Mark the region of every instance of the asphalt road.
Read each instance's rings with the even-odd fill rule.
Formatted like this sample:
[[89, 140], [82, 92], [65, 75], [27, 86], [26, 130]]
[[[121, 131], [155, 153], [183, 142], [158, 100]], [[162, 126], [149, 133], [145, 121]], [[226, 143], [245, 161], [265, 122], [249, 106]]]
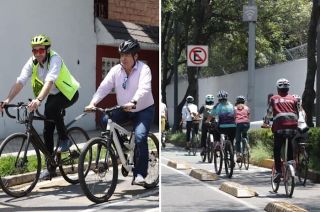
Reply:
[[[271, 170], [251, 165], [249, 170], [240, 170], [237, 166], [231, 179], [227, 178], [223, 172], [217, 181], [201, 181], [189, 176], [190, 170], [178, 170], [167, 166], [168, 160], [177, 161], [182, 161], [190, 165], [193, 168], [204, 169], [214, 173], [214, 168], [213, 164], [201, 163], [199, 153], [195, 156], [188, 156], [185, 150], [182, 148], [175, 147], [169, 144], [167, 148], [162, 149], [161, 168], [162, 177], [161, 192], [161, 205], [162, 211], [263, 211], [265, 206], [270, 202], [277, 201], [284, 201], [292, 203], [311, 211], [320, 211], [320, 206], [319, 202], [320, 196], [320, 185], [312, 183], [308, 179], [306, 187], [297, 184], [292, 198], [286, 198], [283, 182], [281, 183], [278, 193], [274, 193], [271, 188], [270, 179]], [[220, 190], [219, 189], [222, 183], [228, 181], [235, 182], [243, 185], [248, 186], [257, 192], [259, 196], [248, 198], [236, 198]]]

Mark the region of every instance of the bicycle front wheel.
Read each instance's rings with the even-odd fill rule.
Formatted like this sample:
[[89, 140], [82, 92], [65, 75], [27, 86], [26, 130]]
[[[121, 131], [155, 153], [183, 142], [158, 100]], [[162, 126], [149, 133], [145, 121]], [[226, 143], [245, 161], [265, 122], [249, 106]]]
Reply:
[[292, 165], [290, 165], [286, 166], [286, 167], [284, 179], [284, 182], [286, 194], [288, 197], [292, 197], [295, 186], [295, 180], [291, 170], [293, 170], [294, 169]]
[[212, 134], [208, 134], [209, 138], [207, 145], [207, 153], [208, 163], [212, 163], [213, 159], [213, 153], [214, 155], [213, 146], [214, 141], [213, 136]]
[[[81, 147], [80, 146], [85, 144], [89, 139], [88, 135], [82, 128], [78, 127], [72, 127], [67, 130], [67, 134], [69, 138], [72, 142], [72, 146], [71, 146], [69, 151], [67, 152], [58, 153], [59, 169], [61, 174], [66, 181], [72, 184], [75, 184], [79, 182], [78, 177], [78, 163], [81, 151]], [[88, 154], [91, 154], [91, 151], [89, 151]], [[87, 172], [85, 173], [88, 173], [88, 169]]]
[[90, 139], [84, 147], [80, 155], [78, 167], [79, 180], [81, 188], [88, 199], [96, 203], [100, 203], [105, 202], [111, 197], [115, 190], [117, 184], [118, 176], [118, 166], [117, 159], [113, 150], [110, 144], [108, 145], [106, 141], [103, 138], [98, 137]]
[[0, 185], [3, 191], [9, 195], [13, 197], [21, 197], [26, 195], [32, 191], [38, 181], [41, 169], [41, 158], [39, 150], [34, 145], [29, 139], [28, 141], [27, 135], [22, 133], [15, 133], [6, 138], [1, 144], [0, 149]]
[[250, 169], [249, 168], [250, 160], [250, 149], [249, 144], [247, 140], [248, 139], [244, 139], [243, 146], [243, 156], [242, 161], [246, 170]]
[[157, 138], [154, 134], [150, 133], [148, 136], [148, 149], [149, 153], [148, 162], [148, 168], [147, 175], [145, 179], [146, 183], [144, 185], [145, 188], [150, 189], [148, 188], [153, 188], [157, 186], [159, 182], [159, 154], [160, 156], [159, 149], [159, 142]]

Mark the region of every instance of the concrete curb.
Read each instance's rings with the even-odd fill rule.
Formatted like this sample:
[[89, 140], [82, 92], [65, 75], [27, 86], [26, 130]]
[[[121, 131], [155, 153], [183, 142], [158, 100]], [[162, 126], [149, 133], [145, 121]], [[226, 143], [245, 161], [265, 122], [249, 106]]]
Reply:
[[190, 168], [192, 167], [188, 164], [184, 162], [170, 161], [168, 161], [167, 166], [180, 170], [192, 169]]
[[220, 189], [220, 190], [225, 192], [231, 195], [239, 198], [240, 197], [245, 197], [245, 198], [258, 196], [258, 193], [254, 190], [250, 188], [247, 186], [242, 185], [238, 183], [232, 182], [225, 182], [221, 184]]
[[219, 178], [216, 174], [203, 169], [192, 169], [189, 175], [199, 180], [204, 181], [215, 181], [219, 179]]
[[275, 201], [277, 202], [271, 202], [266, 205], [264, 209], [265, 211], [270, 212], [308, 212], [307, 210], [298, 206], [291, 204], [287, 202]]

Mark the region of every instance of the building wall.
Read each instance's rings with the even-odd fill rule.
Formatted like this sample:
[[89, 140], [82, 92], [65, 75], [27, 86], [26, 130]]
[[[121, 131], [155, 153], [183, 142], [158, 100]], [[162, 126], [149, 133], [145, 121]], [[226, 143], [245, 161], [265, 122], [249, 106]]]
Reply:
[[131, 22], [139, 24], [150, 25], [155, 26], [159, 26], [159, 1], [157, 0], [108, 0], [109, 4], [108, 5], [108, 18], [114, 20], [118, 20]]
[[[32, 36], [42, 33], [45, 33], [52, 38], [52, 49], [58, 52], [62, 57], [67, 66], [75, 77], [81, 84], [79, 100], [69, 109], [67, 109], [66, 122], [70, 120], [81, 113], [90, 100], [95, 90], [96, 35], [94, 31], [93, 0], [74, 0], [62, 1], [40, 0], [30, 0], [26, 1], [16, 0], [2, 0], [0, 10], [0, 43], [2, 51], [0, 51], [1, 65], [0, 92], [0, 101], [6, 97], [11, 87], [20, 73], [22, 68], [31, 55], [30, 41]], [[0, 118], [0, 139], [13, 132], [19, 131], [23, 131], [23, 126], [19, 126], [15, 121], [5, 116]], [[31, 87], [29, 82], [22, 91], [12, 102], [26, 101], [33, 97]], [[95, 128], [94, 115], [87, 115], [76, 124], [88, 130]], [[36, 123], [37, 129], [42, 132], [43, 123]], [[44, 106], [40, 109], [42, 112]]]
[[[297, 94], [301, 96], [304, 90], [304, 86], [307, 72], [307, 59], [301, 59], [295, 61], [279, 64], [258, 69], [255, 72], [255, 90], [254, 94], [255, 106], [255, 120], [261, 120], [265, 114], [267, 106], [267, 97], [269, 93], [276, 93], [276, 81], [280, 78], [285, 78], [290, 81], [291, 87], [289, 92], [293, 94]], [[203, 78], [199, 80], [199, 106], [205, 103], [205, 95], [212, 94], [215, 96], [215, 102], [217, 102], [216, 95], [219, 90], [223, 90], [227, 91], [229, 95], [228, 99], [234, 104], [236, 97], [240, 95], [247, 96], [248, 82], [248, 72], [246, 71], [217, 77]], [[173, 82], [166, 88], [169, 121], [172, 125], [174, 117], [173, 113], [174, 109], [174, 97]], [[181, 102], [187, 89], [188, 83], [186, 79], [180, 79], [178, 87], [178, 102]]]

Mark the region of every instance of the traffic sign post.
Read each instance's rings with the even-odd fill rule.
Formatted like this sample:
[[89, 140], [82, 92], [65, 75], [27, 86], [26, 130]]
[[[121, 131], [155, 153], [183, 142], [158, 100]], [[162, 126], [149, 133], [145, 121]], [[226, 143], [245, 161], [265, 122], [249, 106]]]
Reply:
[[187, 66], [194, 67], [204, 67], [208, 66], [208, 46], [200, 45], [188, 45], [187, 48]]

